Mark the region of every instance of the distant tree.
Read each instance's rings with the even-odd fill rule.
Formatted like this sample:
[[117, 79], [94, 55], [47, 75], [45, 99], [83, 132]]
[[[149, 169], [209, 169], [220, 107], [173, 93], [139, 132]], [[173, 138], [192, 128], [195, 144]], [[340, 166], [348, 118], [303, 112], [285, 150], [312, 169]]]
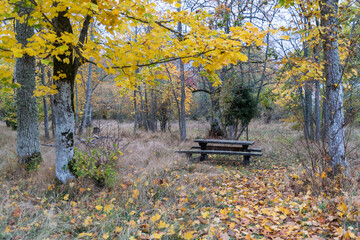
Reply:
[[[251, 89], [245, 87], [241, 85], [235, 86], [232, 90], [232, 94], [225, 99], [225, 107], [223, 111], [224, 125], [227, 126], [235, 126], [234, 133], [235, 139], [238, 139], [244, 130], [248, 125], [256, 113], [256, 105], [257, 107], [256, 99], [253, 95]], [[242, 128], [238, 129], [239, 123], [240, 123]]]

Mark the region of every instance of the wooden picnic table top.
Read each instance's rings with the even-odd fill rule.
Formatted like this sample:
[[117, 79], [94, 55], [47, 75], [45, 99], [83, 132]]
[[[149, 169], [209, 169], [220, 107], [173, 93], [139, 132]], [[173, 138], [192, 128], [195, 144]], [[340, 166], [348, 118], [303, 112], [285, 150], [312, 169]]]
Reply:
[[253, 156], [262, 156], [262, 153], [260, 152], [252, 152], [236, 151], [232, 151], [214, 150], [180, 150], [175, 152], [179, 153], [183, 153], [200, 154], [212, 154], [216, 155], [217, 154], [232, 155], [236, 155]]
[[239, 145], [253, 145], [254, 143], [254, 141], [246, 141], [228, 140], [210, 139], [195, 139], [194, 142], [203, 143], [207, 143], [222, 144]]

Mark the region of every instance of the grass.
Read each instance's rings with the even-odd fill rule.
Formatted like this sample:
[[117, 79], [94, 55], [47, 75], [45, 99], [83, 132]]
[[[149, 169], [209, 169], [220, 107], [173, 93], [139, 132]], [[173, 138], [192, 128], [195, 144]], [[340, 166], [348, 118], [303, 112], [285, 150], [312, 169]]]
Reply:
[[[312, 237], [348, 239], [359, 232], [357, 224], [359, 220], [356, 210], [360, 205], [358, 187], [354, 185], [351, 190], [337, 196], [312, 196], [306, 187], [299, 192], [295, 189], [292, 176], [301, 172], [293, 151], [289, 151], [291, 144], [299, 145], [301, 134], [280, 123], [267, 125], [255, 120], [250, 127], [250, 140], [256, 141], [256, 147], [263, 148], [264, 156], [255, 158], [250, 167], [244, 167], [236, 161], [227, 161], [218, 157], [213, 161], [196, 164], [188, 163], [185, 156], [175, 154], [174, 150], [190, 148], [195, 138], [206, 137], [208, 123], [190, 121], [188, 125], [188, 141], [184, 142], [180, 140], [177, 124], [172, 124], [172, 133], [149, 133], [139, 129], [136, 135], [132, 135], [132, 123], [119, 124], [115, 121], [98, 121], [93, 125], [101, 127], [102, 144], [116, 140], [123, 154], [117, 167], [118, 173], [113, 186], [100, 188], [93, 181], [86, 179], [78, 179], [63, 185], [55, 180], [55, 148], [42, 146], [43, 163], [36, 173], [29, 174], [17, 167], [14, 154], [16, 134], [0, 123], [0, 145], [3, 169], [0, 180], [0, 239], [180, 239], [266, 239], [270, 238], [291, 239]], [[356, 144], [356, 138], [350, 143]], [[358, 152], [354, 151], [354, 160]]]

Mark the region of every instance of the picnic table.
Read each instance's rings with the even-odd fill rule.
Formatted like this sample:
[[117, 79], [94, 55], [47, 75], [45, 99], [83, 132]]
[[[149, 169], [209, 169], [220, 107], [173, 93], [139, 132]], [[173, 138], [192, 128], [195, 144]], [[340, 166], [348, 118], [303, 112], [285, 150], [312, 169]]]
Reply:
[[255, 141], [244, 141], [230, 140], [208, 139], [195, 139], [194, 142], [199, 144], [199, 146], [193, 146], [191, 150], [181, 150], [175, 152], [182, 153], [187, 153], [188, 158], [192, 160], [192, 154], [200, 154], [200, 161], [203, 161], [207, 159], [207, 155], [240, 155], [244, 156], [243, 161], [244, 165], [249, 164], [251, 156], [262, 156], [262, 149], [258, 148], [249, 148], [249, 146], [253, 145]]

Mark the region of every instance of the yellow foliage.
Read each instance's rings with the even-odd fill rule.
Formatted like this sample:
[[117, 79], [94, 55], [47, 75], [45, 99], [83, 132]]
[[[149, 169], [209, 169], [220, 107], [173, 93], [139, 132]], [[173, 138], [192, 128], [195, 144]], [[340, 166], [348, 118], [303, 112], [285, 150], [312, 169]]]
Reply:
[[104, 208], [103, 207], [102, 205], [98, 205], [94, 208], [97, 209], [99, 211], [100, 211]]
[[154, 215], [153, 215], [151, 219], [153, 223], [157, 222], [159, 219], [160, 221], [161, 215], [157, 213]]

